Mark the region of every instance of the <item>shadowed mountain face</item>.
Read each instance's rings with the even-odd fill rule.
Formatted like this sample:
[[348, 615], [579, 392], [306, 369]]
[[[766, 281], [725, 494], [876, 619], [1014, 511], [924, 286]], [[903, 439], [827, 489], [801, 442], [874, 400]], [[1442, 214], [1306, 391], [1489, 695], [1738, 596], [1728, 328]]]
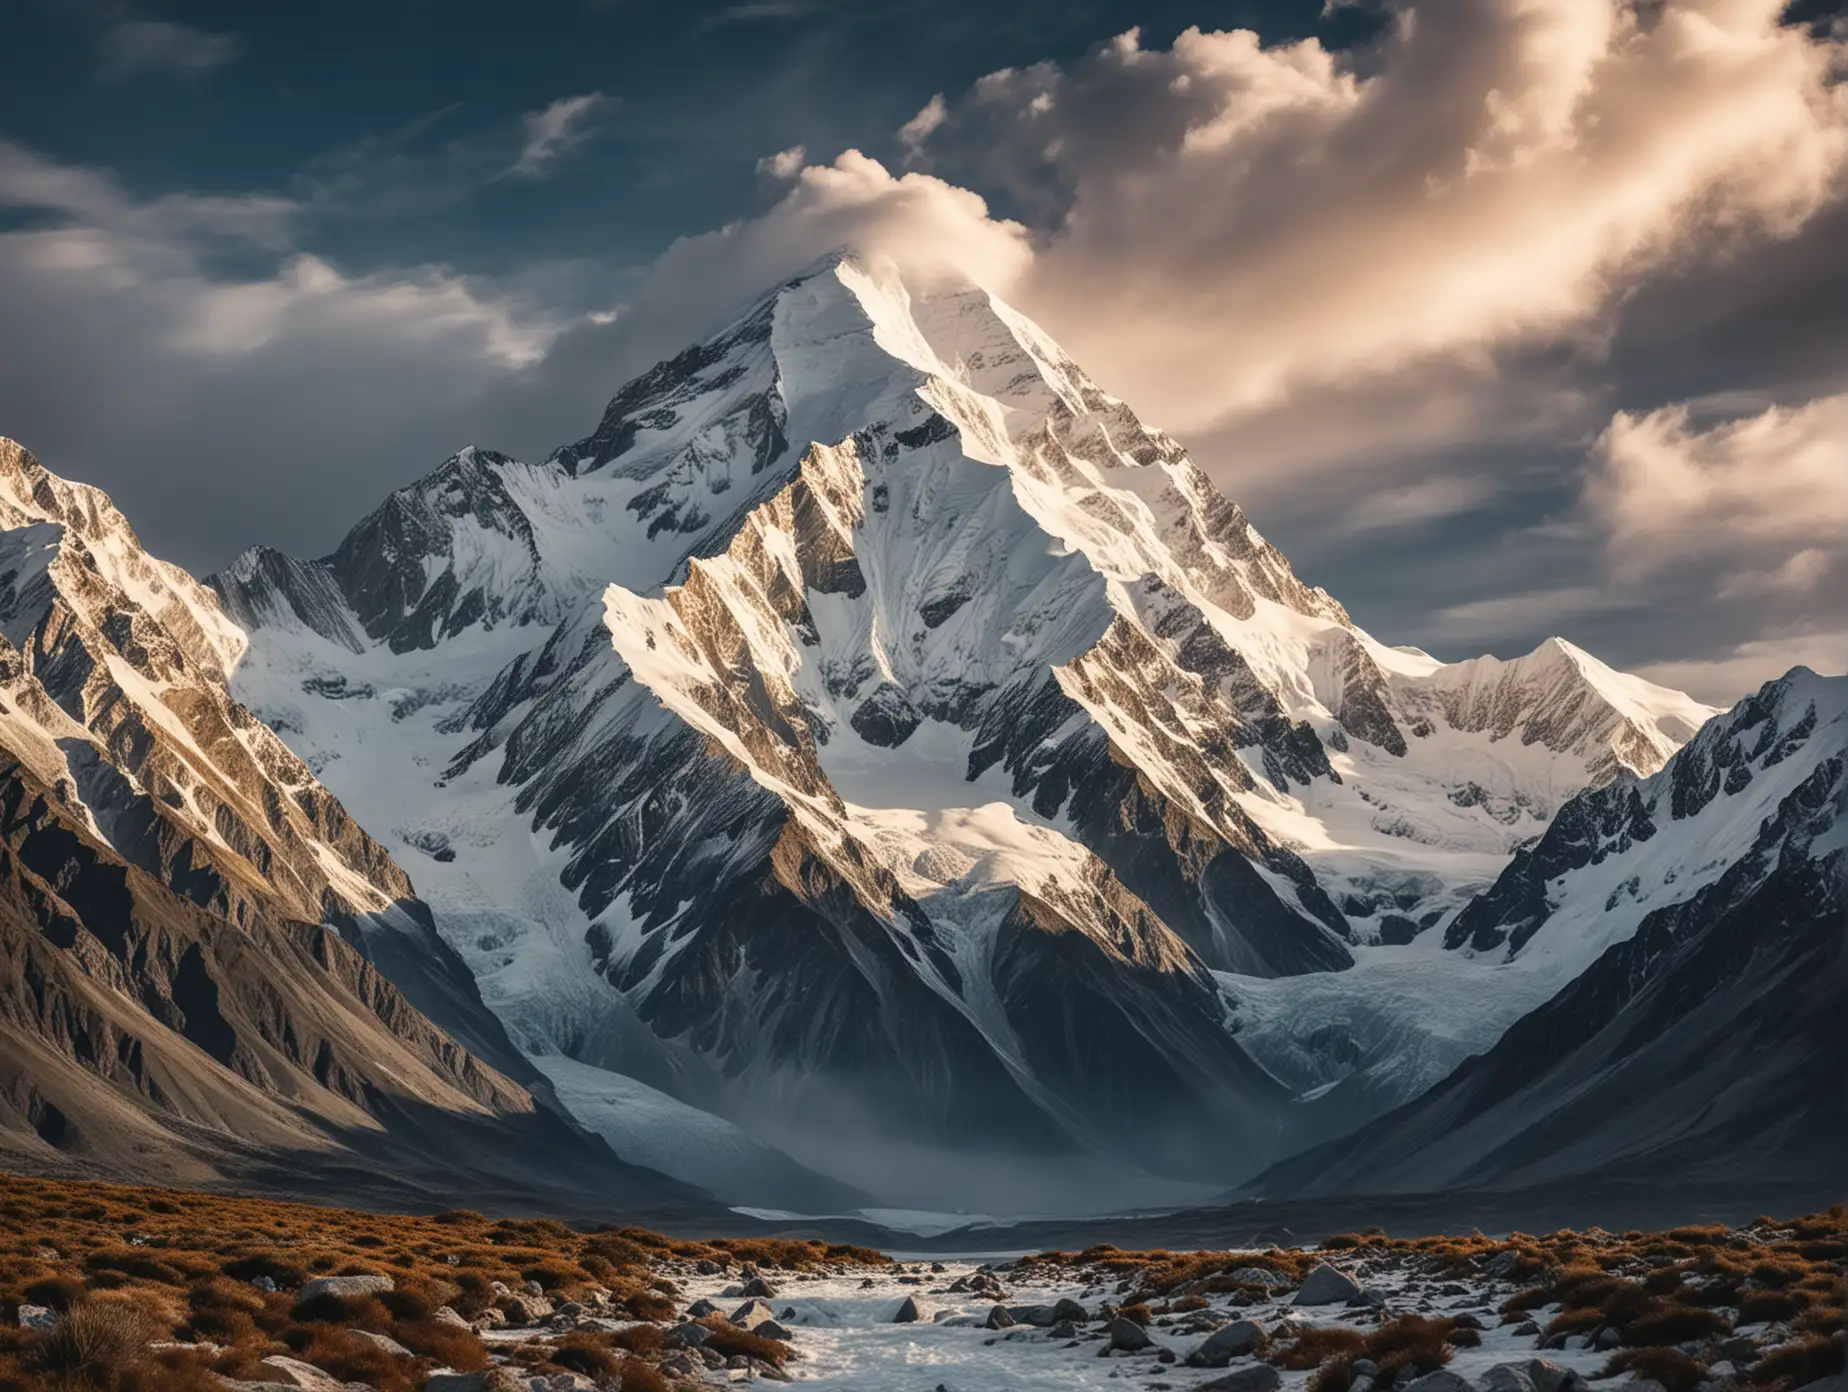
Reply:
[[1430, 1092], [1342, 1141], [1287, 1161], [1255, 1181], [1251, 1192], [1280, 1197], [1536, 1185], [1602, 1170], [1719, 1186], [1776, 1178], [1839, 1179], [1848, 1135], [1848, 1037], [1840, 1014], [1848, 995], [1848, 681], [1796, 670], [1712, 721], [1652, 779], [1585, 793], [1566, 806], [1537, 846], [1522, 855], [1449, 929], [1452, 940], [1486, 951], [1539, 952], [1643, 904], [1634, 932], [1613, 942], [1562, 990]]
[[0, 768], [0, 1152], [24, 1167], [191, 1184], [228, 1180], [313, 1193], [318, 1179], [352, 1166], [375, 1170], [371, 1190], [417, 1204], [445, 1194], [497, 1195], [553, 1204], [580, 1185], [606, 1186], [620, 1203], [641, 1205], [685, 1204], [693, 1197], [659, 1175], [626, 1166], [538, 1106], [530, 1094], [437, 1029], [333, 929], [251, 913], [234, 925], [124, 862], [92, 838], [58, 794], [9, 757]]
[[[840, 256], [775, 289], [716, 335], [621, 388], [593, 434], [535, 466], [472, 448], [393, 496], [319, 562], [253, 550], [210, 582], [250, 645], [231, 663], [231, 687], [414, 873], [441, 935], [522, 1052], [570, 1063], [581, 1104], [608, 1068], [704, 1109], [897, 1201], [980, 1204], [984, 1165], [944, 1166], [943, 1157], [1029, 1157], [1041, 1176], [1096, 1168], [1221, 1180], [1253, 1170], [1311, 1136], [1251, 993], [1353, 973], [1383, 951], [1442, 952], [1428, 928], [1447, 922], [1580, 790], [1654, 772], [1711, 712], [1553, 640], [1523, 659], [1445, 664], [1362, 633], [1333, 598], [1307, 585], [1170, 440], [1096, 385], [1036, 327], [973, 285], [909, 285], [893, 267]], [[1366, 1044], [1337, 1021], [1318, 1042], [1288, 1041], [1308, 1074], [1365, 1064]], [[1350, 1124], [1403, 1099], [1419, 1068], [1379, 1069]], [[1387, 1032], [1421, 1047], [1415, 1010]]]

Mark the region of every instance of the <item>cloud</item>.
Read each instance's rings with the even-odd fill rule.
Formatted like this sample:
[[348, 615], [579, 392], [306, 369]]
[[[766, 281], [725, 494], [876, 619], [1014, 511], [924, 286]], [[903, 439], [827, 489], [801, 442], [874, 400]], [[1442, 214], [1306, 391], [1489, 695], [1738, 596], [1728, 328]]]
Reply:
[[1763, 683], [1801, 664], [1827, 676], [1848, 673], [1848, 629], [1838, 628], [1788, 637], [1752, 640], [1722, 650], [1718, 656], [1656, 663], [1639, 667], [1639, 674], [1655, 682], [1682, 690], [1710, 704], [1728, 706]]
[[785, 181], [793, 178], [804, 168], [806, 161], [806, 148], [800, 144], [759, 159], [756, 166], [759, 173], [778, 181]]
[[898, 131], [898, 138], [910, 157], [914, 159], [921, 154], [924, 144], [933, 133], [942, 126], [947, 118], [947, 107], [942, 93], [937, 93], [911, 118]]
[[1267, 47], [1251, 31], [1183, 32], [1169, 49], [1146, 48], [1133, 30], [1068, 67], [1045, 64], [991, 73], [960, 100], [922, 113], [900, 140], [966, 181], [1005, 187], [1043, 222], [1043, 245], [1019, 291], [1029, 308], [1111, 387], [1172, 428], [1190, 433], [1440, 359], [1493, 373], [1493, 354], [1513, 344], [1557, 341], [1594, 354], [1626, 292], [1661, 270], [1792, 234], [1841, 191], [1848, 152], [1848, 87], [1836, 82], [1843, 46], [1781, 25], [1776, 0], [1691, 0], [1643, 10], [1599, 0], [1535, 0], [1491, 7], [1460, 0], [1397, 4], [1384, 37], [1361, 54], [1332, 54], [1313, 39]]
[[1643, 414], [1618, 413], [1596, 443], [1586, 494], [1587, 508], [1607, 533], [1614, 568], [1620, 576], [1634, 577], [1683, 563], [1691, 551], [1699, 553], [1703, 567], [1732, 572], [1723, 584], [1732, 592], [1754, 587], [1804, 592], [1817, 586], [1848, 553], [1848, 393], [1701, 423], [1700, 414], [1727, 403], [1676, 404]]
[[1500, 596], [1456, 605], [1439, 610], [1429, 626], [1435, 635], [1454, 641], [1484, 642], [1501, 639], [1510, 633], [1559, 632], [1573, 621], [1594, 614], [1637, 607], [1640, 600], [1597, 585], [1575, 585]]
[[[312, 549], [337, 536], [387, 485], [426, 470], [485, 423], [470, 416], [472, 406], [535, 369], [563, 325], [559, 317], [499, 286], [427, 265], [353, 274], [295, 245], [298, 205], [274, 196], [136, 198], [99, 171], [56, 163], [14, 144], [0, 146], [0, 363], [0, 429], [36, 450], [53, 469], [103, 486], [184, 564], [210, 568], [257, 539]], [[219, 267], [254, 263], [268, 271], [230, 273]]]
[[847, 150], [830, 164], [804, 166], [793, 175], [788, 191], [767, 212], [708, 233], [675, 240], [654, 263], [618, 321], [604, 350], [614, 372], [638, 372], [711, 328], [726, 313], [829, 252], [844, 246], [894, 258], [919, 277], [956, 272], [1002, 291], [1016, 281], [1032, 257], [1026, 228], [994, 216], [979, 195], [919, 171], [897, 175], [857, 150]]
[[103, 69], [106, 75], [119, 78], [148, 73], [168, 73], [185, 77], [196, 76], [234, 61], [243, 49], [235, 35], [213, 33], [172, 22], [151, 20], [129, 20], [115, 23], [103, 31], [99, 40]]
[[541, 110], [526, 113], [521, 119], [525, 142], [517, 161], [504, 171], [504, 176], [526, 179], [546, 178], [557, 160], [589, 137], [596, 117], [610, 105], [610, 100], [599, 91], [555, 100]]

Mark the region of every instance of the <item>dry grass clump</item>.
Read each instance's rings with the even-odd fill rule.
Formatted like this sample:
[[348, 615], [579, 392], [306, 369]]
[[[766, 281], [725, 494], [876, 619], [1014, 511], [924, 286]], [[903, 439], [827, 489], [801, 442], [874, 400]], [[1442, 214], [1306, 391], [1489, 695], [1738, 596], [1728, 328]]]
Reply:
[[1263, 1298], [1265, 1288], [1234, 1279], [1236, 1271], [1254, 1267], [1275, 1272], [1287, 1282], [1295, 1285], [1314, 1263], [1313, 1255], [1273, 1248], [1260, 1252], [1172, 1252], [1165, 1249], [1126, 1251], [1104, 1243], [1077, 1253], [1049, 1251], [1021, 1260], [1020, 1271], [1052, 1277], [1055, 1273], [1087, 1283], [1117, 1282], [1119, 1291], [1134, 1291], [1138, 1299], [1146, 1301], [1172, 1296], [1196, 1296], [1230, 1294], [1249, 1299]]
[[1296, 1338], [1275, 1348], [1267, 1360], [1284, 1370], [1297, 1371], [1317, 1368], [1332, 1359], [1345, 1356], [1350, 1358], [1362, 1356], [1367, 1341], [1359, 1331], [1342, 1327], [1308, 1327]]
[[1614, 1376], [1626, 1371], [1638, 1378], [1656, 1380], [1669, 1392], [1691, 1392], [1709, 1376], [1703, 1364], [1677, 1349], [1669, 1348], [1638, 1348], [1621, 1350], [1612, 1356], [1603, 1370], [1603, 1376]]
[[1754, 1386], [1800, 1388], [1817, 1381], [1842, 1374], [1845, 1369], [1844, 1345], [1833, 1338], [1819, 1334], [1777, 1347], [1755, 1363], [1745, 1375]]
[[712, 1316], [700, 1322], [711, 1332], [705, 1346], [727, 1358], [743, 1355], [781, 1368], [792, 1354], [788, 1345], [741, 1328], [718, 1316]]
[[[1354, 1380], [1353, 1364], [1363, 1357], [1378, 1365], [1378, 1385], [1389, 1387], [1406, 1367], [1419, 1377], [1449, 1364], [1455, 1346], [1473, 1346], [1481, 1341], [1476, 1331], [1448, 1318], [1430, 1319], [1413, 1315], [1401, 1317], [1365, 1334], [1349, 1330], [1312, 1330], [1270, 1359], [1288, 1370], [1316, 1369], [1308, 1385], [1312, 1392], [1347, 1392]], [[1328, 1338], [1332, 1334], [1351, 1338]]]

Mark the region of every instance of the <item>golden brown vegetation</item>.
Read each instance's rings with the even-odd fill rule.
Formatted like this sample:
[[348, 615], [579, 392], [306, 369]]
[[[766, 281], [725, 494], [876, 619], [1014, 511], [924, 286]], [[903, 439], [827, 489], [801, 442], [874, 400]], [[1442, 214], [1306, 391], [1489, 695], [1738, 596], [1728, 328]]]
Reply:
[[[247, 1380], [274, 1380], [259, 1367], [267, 1355], [287, 1355], [384, 1392], [416, 1392], [435, 1367], [467, 1371], [489, 1366], [488, 1350], [474, 1331], [436, 1316], [444, 1306], [467, 1320], [503, 1303], [530, 1280], [557, 1301], [602, 1297], [610, 1313], [642, 1321], [672, 1318], [677, 1288], [661, 1269], [694, 1261], [797, 1271], [833, 1266], [886, 1264], [879, 1252], [839, 1244], [771, 1239], [686, 1242], [630, 1226], [583, 1233], [551, 1219], [491, 1219], [465, 1209], [424, 1216], [389, 1215], [198, 1193], [0, 1175], [0, 1392], [223, 1392], [214, 1374]], [[578, 1371], [628, 1392], [653, 1392], [666, 1385], [647, 1359], [662, 1354], [660, 1330], [644, 1325], [616, 1334], [570, 1336], [540, 1354], [546, 1371]], [[296, 1299], [300, 1285], [315, 1276], [389, 1274], [395, 1289], [363, 1298]], [[781, 1365], [787, 1347], [726, 1327], [725, 1348]], [[22, 1304], [49, 1307], [61, 1316], [51, 1332], [17, 1328], [15, 1314]], [[385, 1335], [411, 1351], [411, 1358], [385, 1351], [353, 1331]], [[150, 1341], [171, 1341], [195, 1348], [149, 1351]]]

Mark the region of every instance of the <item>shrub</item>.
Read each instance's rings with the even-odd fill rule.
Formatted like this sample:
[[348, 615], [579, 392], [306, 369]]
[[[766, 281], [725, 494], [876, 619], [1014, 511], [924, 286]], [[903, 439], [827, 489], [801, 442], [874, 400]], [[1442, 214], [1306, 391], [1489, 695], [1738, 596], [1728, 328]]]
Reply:
[[726, 1358], [742, 1355], [759, 1359], [780, 1368], [789, 1357], [789, 1349], [787, 1345], [734, 1326], [727, 1321], [715, 1316], [704, 1321], [711, 1334], [705, 1345]]
[[112, 1299], [108, 1301], [84, 1301], [73, 1306], [52, 1330], [41, 1337], [26, 1360], [28, 1366], [52, 1377], [105, 1388], [112, 1386], [123, 1370], [147, 1357], [147, 1344], [163, 1332], [136, 1306]]
[[1830, 1338], [1819, 1335], [1786, 1344], [1767, 1353], [1750, 1368], [1746, 1376], [1754, 1384], [1800, 1388], [1820, 1380], [1841, 1374], [1844, 1370], [1844, 1347]]
[[249, 1282], [265, 1276], [276, 1283], [278, 1287], [291, 1290], [297, 1288], [308, 1279], [306, 1272], [300, 1267], [267, 1253], [257, 1253], [240, 1257], [226, 1262], [220, 1269], [225, 1275], [234, 1279]]
[[1670, 1345], [1699, 1339], [1728, 1331], [1727, 1321], [1712, 1311], [1679, 1305], [1664, 1305], [1660, 1310], [1624, 1324], [1621, 1330], [1627, 1342], [1639, 1345]]
[[1437, 1370], [1450, 1362], [1452, 1357], [1450, 1338], [1458, 1328], [1449, 1320], [1430, 1320], [1414, 1315], [1393, 1320], [1365, 1337], [1366, 1355], [1379, 1365], [1378, 1379], [1389, 1387], [1402, 1368], [1411, 1367], [1418, 1376]]
[[670, 1385], [662, 1374], [654, 1367], [635, 1359], [629, 1359], [622, 1364], [619, 1380], [620, 1392], [670, 1392]]
[[1739, 1322], [1744, 1323], [1774, 1322], [1792, 1320], [1801, 1313], [1803, 1306], [1796, 1297], [1782, 1290], [1754, 1292], [1748, 1295], [1739, 1303]]
[[1365, 1348], [1366, 1340], [1358, 1331], [1340, 1327], [1310, 1327], [1289, 1342], [1278, 1347], [1268, 1360], [1284, 1370], [1299, 1371], [1317, 1368], [1329, 1359], [1345, 1355], [1356, 1356]]
[[414, 1372], [409, 1360], [385, 1351], [345, 1330], [322, 1326], [294, 1328], [285, 1334], [285, 1341], [302, 1360], [322, 1369], [341, 1381], [365, 1383], [381, 1392], [418, 1392], [423, 1376]]
[[1669, 1392], [1692, 1392], [1707, 1376], [1705, 1366], [1678, 1350], [1670, 1348], [1637, 1348], [1622, 1350], [1612, 1356], [1602, 1372], [1607, 1377], [1628, 1371], [1640, 1379], [1651, 1379], [1660, 1383]]
[[54, 1276], [36, 1281], [26, 1286], [24, 1293], [29, 1302], [46, 1306], [59, 1311], [67, 1311], [85, 1298], [86, 1288], [82, 1281], [68, 1276]]

